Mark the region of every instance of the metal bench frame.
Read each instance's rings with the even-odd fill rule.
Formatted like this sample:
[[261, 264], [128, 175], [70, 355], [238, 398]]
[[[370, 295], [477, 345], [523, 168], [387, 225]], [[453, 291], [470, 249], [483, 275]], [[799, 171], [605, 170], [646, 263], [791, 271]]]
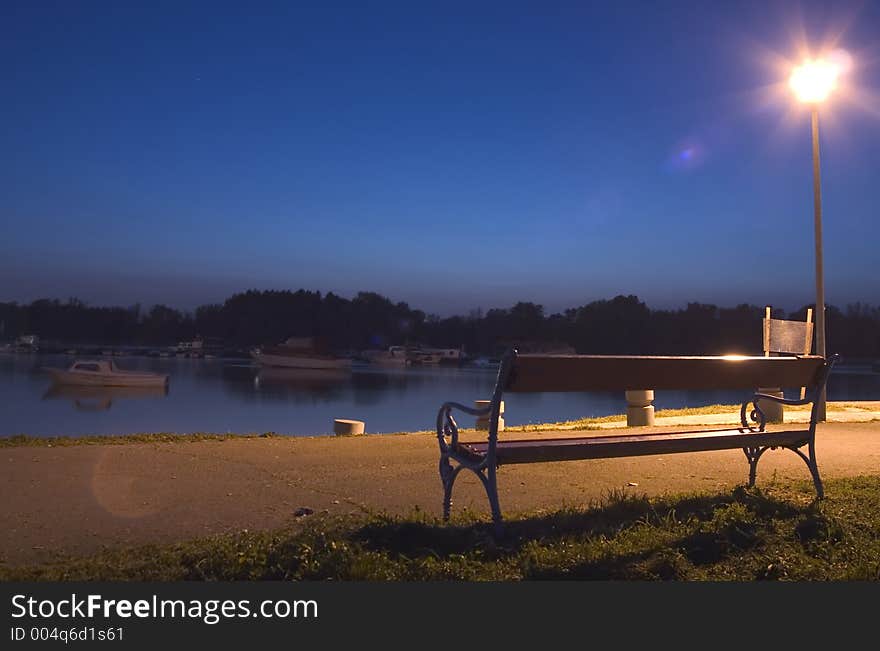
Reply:
[[[736, 444], [736, 436], [730, 437], [721, 448], [717, 441], [709, 442], [722, 430], [712, 429], [697, 433], [683, 446], [687, 449], [664, 450], [663, 453], [742, 448], [749, 464], [749, 487], [754, 486], [758, 461], [767, 450], [781, 447], [793, 451], [804, 460], [812, 476], [817, 498], [823, 499], [824, 493], [816, 458], [815, 437], [818, 411], [816, 399], [824, 387], [831, 369], [840, 356], [834, 355], [823, 362], [804, 399], [787, 399], [756, 392], [742, 404], [740, 412], [741, 427], [738, 431], [743, 435], [743, 445]], [[486, 492], [497, 532], [501, 532], [502, 516], [497, 489], [498, 447], [498, 424], [503, 393], [516, 366], [517, 352], [511, 349], [503, 358], [490, 404], [484, 408], [473, 408], [454, 402], [444, 403], [437, 414], [436, 427], [440, 452], [439, 472], [443, 488], [443, 519], [449, 520], [453, 487], [458, 474], [464, 469], [470, 470], [479, 478]], [[808, 429], [780, 432], [767, 432], [766, 418], [759, 403], [765, 400], [790, 405], [813, 404]], [[453, 415], [453, 409], [477, 417], [489, 417], [488, 441], [479, 446], [479, 452], [459, 441], [459, 427]], [[568, 456], [568, 460], [583, 458], [605, 458], [613, 456], [636, 456], [630, 453], [614, 454], [614, 437], [607, 437], [610, 442], [605, 451], [599, 454], [588, 453], [586, 444], [582, 449], [584, 456]], [[544, 459], [518, 459], [516, 463], [548, 462]], [[780, 434], [796, 434], [784, 443], [780, 443]], [[638, 455], [658, 454], [662, 452], [640, 451]], [[807, 454], [800, 449], [807, 445]]]

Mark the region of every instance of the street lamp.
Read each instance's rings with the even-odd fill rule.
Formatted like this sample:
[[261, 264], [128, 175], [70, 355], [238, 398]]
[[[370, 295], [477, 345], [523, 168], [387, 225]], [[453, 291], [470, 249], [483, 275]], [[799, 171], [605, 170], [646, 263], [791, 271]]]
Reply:
[[[836, 86], [840, 70], [839, 66], [827, 60], [818, 59], [809, 61], [794, 69], [789, 79], [789, 84], [799, 101], [810, 105], [812, 117], [812, 149], [814, 192], [815, 267], [816, 295], [816, 353], [824, 358], [826, 354], [825, 335], [825, 310], [823, 265], [819, 142], [818, 107], [831, 93]], [[824, 387], [817, 399], [817, 416], [819, 421], [826, 421], [826, 395]]]

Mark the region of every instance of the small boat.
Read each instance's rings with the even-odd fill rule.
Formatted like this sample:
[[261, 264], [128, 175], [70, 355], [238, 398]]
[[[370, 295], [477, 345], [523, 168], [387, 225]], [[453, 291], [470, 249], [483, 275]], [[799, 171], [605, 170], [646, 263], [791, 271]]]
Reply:
[[421, 365], [438, 365], [441, 361], [442, 358], [440, 354], [433, 352], [427, 352], [423, 350], [418, 352], [413, 359], [413, 363]]
[[370, 363], [385, 366], [404, 366], [412, 364], [412, 357], [409, 350], [403, 346], [392, 346], [385, 350], [371, 350], [363, 351], [362, 357]]
[[166, 374], [160, 374], [148, 372], [120, 370], [113, 361], [95, 360], [77, 360], [68, 369], [46, 368], [56, 383], [91, 386], [160, 387], [167, 385], [170, 377]]
[[421, 348], [419, 352], [420, 357], [419, 361], [423, 364], [459, 364], [462, 362], [464, 355], [463, 347], [459, 348]]
[[176, 353], [178, 357], [201, 358], [213, 357], [223, 350], [224, 345], [221, 339], [211, 337], [207, 338], [199, 336], [190, 341], [179, 341], [176, 347]]
[[33, 353], [40, 352], [40, 338], [36, 335], [24, 335], [18, 337], [12, 347], [13, 352], [26, 353]]
[[250, 352], [252, 357], [261, 366], [310, 369], [351, 369], [351, 359], [337, 356], [323, 351], [317, 345], [313, 338], [290, 338], [283, 344], [256, 349]]

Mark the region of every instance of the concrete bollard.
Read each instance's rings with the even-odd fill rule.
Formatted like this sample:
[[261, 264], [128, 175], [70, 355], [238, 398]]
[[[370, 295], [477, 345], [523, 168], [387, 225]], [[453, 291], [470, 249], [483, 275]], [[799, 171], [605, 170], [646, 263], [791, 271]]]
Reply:
[[334, 419], [334, 432], [337, 436], [348, 435], [360, 435], [365, 433], [365, 421], [343, 419]]
[[625, 394], [627, 402], [627, 427], [650, 426], [654, 425], [654, 405], [653, 407], [654, 394], [654, 390], [627, 390]]
[[[478, 416], [476, 420], [475, 429], [488, 431], [490, 419], [489, 414], [484, 417]], [[501, 401], [500, 406], [500, 412], [498, 424], [498, 430], [499, 432], [504, 430], [504, 410], [505, 408], [504, 401]], [[491, 404], [491, 400], [478, 400], [474, 402], [474, 407], [480, 409], [488, 407]]]
[[[761, 410], [764, 414], [768, 423], [780, 423], [784, 422], [784, 407], [782, 404], [767, 400], [762, 400], [758, 402]], [[758, 388], [756, 392], [766, 394], [781, 398], [785, 395], [778, 386], [773, 388]]]

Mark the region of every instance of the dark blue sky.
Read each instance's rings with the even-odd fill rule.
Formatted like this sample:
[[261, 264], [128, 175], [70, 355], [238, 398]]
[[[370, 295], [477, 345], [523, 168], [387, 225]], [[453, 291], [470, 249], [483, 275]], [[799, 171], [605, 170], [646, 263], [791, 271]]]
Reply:
[[795, 105], [786, 89], [784, 60], [797, 61], [803, 44], [844, 47], [855, 60], [843, 91], [821, 110], [827, 301], [880, 303], [880, 217], [877, 198], [880, 152], [880, 4], [733, 2], [238, 2], [8, 2], [0, 10], [0, 149], [0, 301], [73, 296], [98, 304], [166, 303], [187, 309], [248, 288], [308, 288], [348, 295], [367, 289], [442, 315], [532, 300], [553, 311], [621, 293], [636, 293], [652, 307], [682, 306], [689, 301], [772, 304], [791, 309], [814, 300], [809, 113]]

